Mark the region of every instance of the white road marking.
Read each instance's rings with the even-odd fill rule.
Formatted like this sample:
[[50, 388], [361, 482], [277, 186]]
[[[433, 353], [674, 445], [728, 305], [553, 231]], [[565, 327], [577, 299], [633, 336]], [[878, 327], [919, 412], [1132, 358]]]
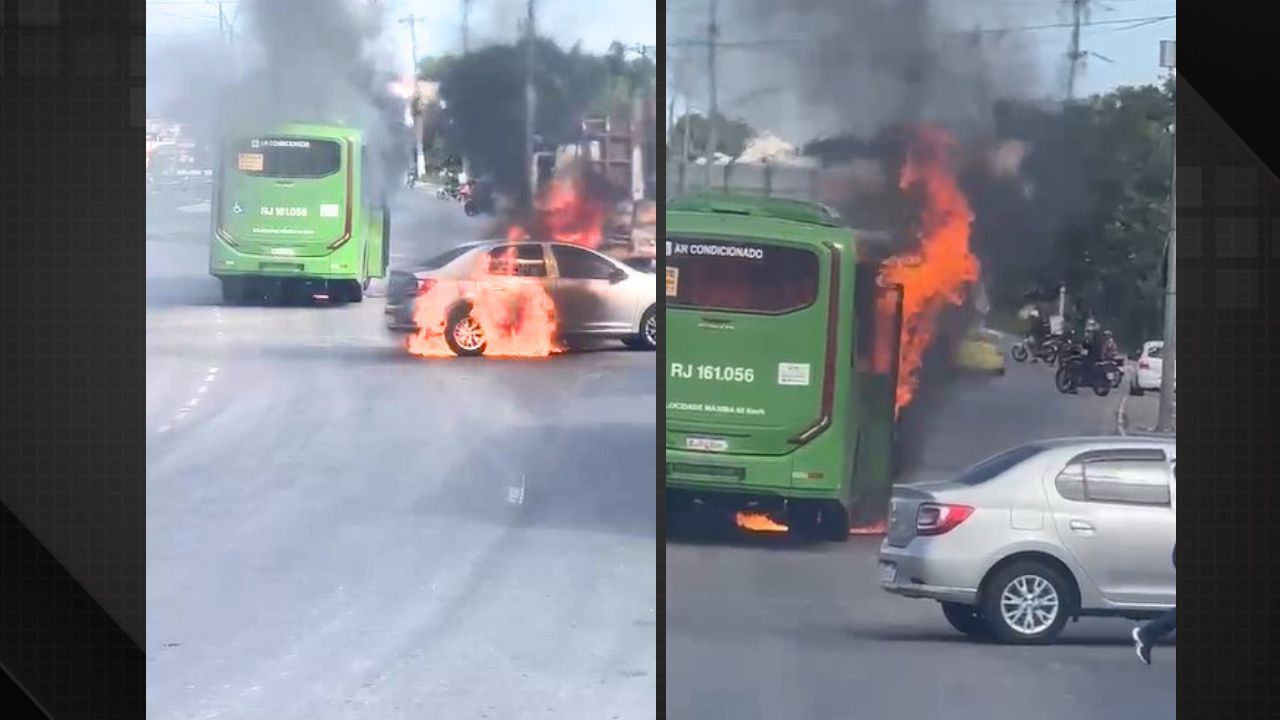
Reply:
[[509, 486], [508, 491], [508, 503], [515, 505], [522, 505], [525, 499], [526, 483], [526, 478], [523, 473], [520, 478], [520, 482], [518, 486]]

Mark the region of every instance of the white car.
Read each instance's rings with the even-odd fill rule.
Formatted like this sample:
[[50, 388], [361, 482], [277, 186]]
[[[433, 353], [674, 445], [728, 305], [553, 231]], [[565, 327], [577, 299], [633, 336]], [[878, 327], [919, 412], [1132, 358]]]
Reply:
[[[1135, 371], [1131, 374], [1130, 395], [1141, 396], [1147, 391], [1159, 391], [1162, 380], [1162, 361], [1163, 341], [1148, 341], [1143, 344], [1141, 352], [1135, 362]], [[1176, 369], [1174, 381], [1176, 386]]]

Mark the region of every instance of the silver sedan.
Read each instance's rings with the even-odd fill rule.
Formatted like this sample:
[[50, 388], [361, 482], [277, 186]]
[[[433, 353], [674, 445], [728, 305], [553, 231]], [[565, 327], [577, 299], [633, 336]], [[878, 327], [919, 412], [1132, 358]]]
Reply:
[[1176, 577], [1171, 557], [1176, 540], [1176, 442], [1171, 439], [1114, 437], [1043, 440], [1016, 447], [973, 466], [950, 481], [894, 487], [888, 531], [880, 552], [880, 578], [883, 589], [900, 596], [940, 601], [945, 618], [963, 634], [1017, 644], [1051, 643], [1069, 620], [1086, 616], [1116, 616], [1142, 620], [1176, 605]]
[[656, 275], [638, 270], [584, 247], [567, 243], [495, 240], [463, 244], [407, 271], [392, 271], [388, 282], [386, 316], [390, 329], [415, 332], [414, 309], [416, 296], [429, 288], [447, 285], [463, 289], [457, 308], [450, 310], [445, 331], [450, 346], [457, 354], [482, 354], [484, 341], [468, 335], [467, 342], [454, 337], [467, 319], [465, 289], [486, 273], [498, 273], [541, 285], [554, 302], [561, 336], [617, 339], [634, 348], [655, 349], [657, 342]]

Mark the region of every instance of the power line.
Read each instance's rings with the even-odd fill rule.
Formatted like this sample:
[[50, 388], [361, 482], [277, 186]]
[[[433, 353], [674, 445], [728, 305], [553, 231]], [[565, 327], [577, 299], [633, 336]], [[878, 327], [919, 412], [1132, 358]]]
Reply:
[[[762, 39], [739, 41], [718, 42], [715, 46], [719, 49], [733, 49], [775, 46], [810, 45], [827, 40], [842, 40], [845, 36], [827, 36], [799, 39]], [[997, 28], [978, 28], [970, 30], [947, 31], [941, 34], [959, 36], [971, 36], [977, 34], [1000, 34], [1071, 28], [1075, 25], [1071, 22], [1060, 22], [1048, 24], [1013, 26]], [[1176, 19], [1176, 14], [1095, 21], [1080, 24], [1082, 28], [1115, 25], [1132, 24], [1136, 27]], [[694, 47], [707, 47], [707, 41], [700, 39], [679, 39], [666, 42], [668, 48]]]

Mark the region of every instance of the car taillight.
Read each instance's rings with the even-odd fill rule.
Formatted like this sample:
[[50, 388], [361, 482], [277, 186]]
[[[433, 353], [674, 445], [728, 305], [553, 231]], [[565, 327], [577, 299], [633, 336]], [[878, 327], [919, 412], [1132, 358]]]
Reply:
[[417, 282], [417, 295], [425, 295], [436, 283], [436, 280], [427, 278], [429, 279], [419, 279]]
[[1141, 369], [1146, 370], [1150, 369], [1150, 363], [1144, 360], [1145, 361], [1140, 361], [1138, 367]]
[[917, 535], [924, 536], [934, 536], [944, 534], [953, 529], [970, 517], [974, 511], [973, 507], [961, 505], [927, 503], [920, 506], [917, 513], [916, 524]]

